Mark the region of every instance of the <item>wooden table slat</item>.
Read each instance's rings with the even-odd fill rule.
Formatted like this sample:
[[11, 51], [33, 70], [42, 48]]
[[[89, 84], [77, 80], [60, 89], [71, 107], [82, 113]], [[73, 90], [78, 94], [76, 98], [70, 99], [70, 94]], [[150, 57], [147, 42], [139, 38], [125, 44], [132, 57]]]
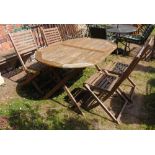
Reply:
[[36, 53], [36, 59], [41, 62], [48, 65], [53, 67], [66, 68], [83, 68], [93, 66], [101, 62], [116, 49], [116, 45], [115, 44], [108, 41], [107, 40], [90, 38], [79, 38], [77, 39], [73, 39], [61, 42], [59, 44], [55, 44], [47, 47], [45, 48], [39, 49]]

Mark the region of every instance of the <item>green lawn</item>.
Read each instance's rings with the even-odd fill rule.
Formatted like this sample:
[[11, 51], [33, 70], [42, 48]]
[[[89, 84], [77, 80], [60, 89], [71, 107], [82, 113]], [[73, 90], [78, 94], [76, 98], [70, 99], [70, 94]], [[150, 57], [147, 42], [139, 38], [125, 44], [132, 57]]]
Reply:
[[[137, 85], [137, 88], [134, 97], [134, 105], [130, 105], [127, 109], [123, 114], [121, 119], [122, 123], [118, 125], [111, 121], [111, 120], [100, 107], [95, 108], [89, 111], [82, 109], [84, 113], [84, 116], [79, 115], [71, 109], [68, 108], [69, 104], [66, 100], [66, 93], [62, 92], [58, 93], [53, 98], [46, 100], [41, 100], [32, 98], [34, 97], [29, 97], [29, 93], [30, 94], [33, 94], [34, 90], [30, 85], [25, 91], [21, 90], [21, 93], [24, 95], [21, 97], [12, 99], [7, 101], [7, 103], [0, 103], [0, 117], [5, 120], [7, 120], [4, 126], [1, 126], [1, 129], [155, 129], [155, 60], [148, 62], [142, 61], [137, 67], [131, 76]], [[88, 68], [83, 71], [83, 75], [79, 77], [79, 79], [72, 84], [69, 88], [72, 90], [83, 87], [83, 83], [89, 76], [95, 72], [95, 68]], [[114, 61], [128, 62], [132, 60], [132, 57], [126, 57], [111, 55], [102, 64], [103, 68], [110, 64]], [[121, 101], [116, 98], [115, 101], [115, 105]], [[132, 111], [136, 111], [136, 115], [135, 115]]]

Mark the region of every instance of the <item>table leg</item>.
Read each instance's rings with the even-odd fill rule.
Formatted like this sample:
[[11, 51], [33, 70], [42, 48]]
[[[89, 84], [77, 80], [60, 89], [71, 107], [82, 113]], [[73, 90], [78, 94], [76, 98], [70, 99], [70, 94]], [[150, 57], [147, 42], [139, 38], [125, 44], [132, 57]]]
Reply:
[[75, 72], [77, 74], [78, 73], [80, 72], [78, 71], [82, 71], [77, 69], [76, 70], [75, 69], [73, 74], [73, 72], [71, 73], [63, 79], [61, 81], [61, 77], [54, 69], [53, 72], [56, 78], [59, 82], [55, 87], [44, 96], [44, 100], [45, 99], [49, 97], [57, 91], [62, 87], [63, 87], [63, 88], [66, 92], [68, 96], [73, 104], [77, 109], [79, 113], [83, 115], [82, 111], [81, 111], [79, 106], [73, 95], [71, 93], [69, 89], [65, 84], [70, 78], [71, 80], [71, 77], [75, 76]]
[[81, 111], [79, 106], [73, 95], [71, 93], [69, 89], [66, 85], [64, 85], [64, 89], [66, 92], [68, 96], [73, 104], [74, 105], [75, 105], [79, 113], [83, 115], [82, 111]]
[[69, 74], [62, 79], [60, 77], [58, 74], [57, 72], [56, 74], [56, 71], [54, 69], [52, 70], [55, 76], [59, 82], [58, 83], [58, 84], [47, 93], [45, 95], [43, 98], [46, 99], [53, 95], [54, 93], [64, 86], [64, 82], [65, 83], [74, 76], [75, 76], [75, 74], [79, 72], [79, 70], [75, 70], [74, 73], [73, 75], [73, 73]]

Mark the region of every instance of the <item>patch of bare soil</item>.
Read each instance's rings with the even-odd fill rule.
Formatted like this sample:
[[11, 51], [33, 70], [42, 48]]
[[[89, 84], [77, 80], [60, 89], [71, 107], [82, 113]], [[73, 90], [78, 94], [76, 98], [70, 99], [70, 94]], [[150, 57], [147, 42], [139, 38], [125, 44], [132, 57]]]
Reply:
[[11, 129], [10, 125], [9, 124], [8, 118], [6, 117], [0, 117], [0, 129], [3, 130], [7, 129]]
[[5, 78], [4, 81], [5, 79], [5, 85], [0, 86], [0, 104], [3, 103], [5, 103], [11, 99], [18, 97], [18, 95], [16, 91], [17, 83], [14, 82], [10, 80]]

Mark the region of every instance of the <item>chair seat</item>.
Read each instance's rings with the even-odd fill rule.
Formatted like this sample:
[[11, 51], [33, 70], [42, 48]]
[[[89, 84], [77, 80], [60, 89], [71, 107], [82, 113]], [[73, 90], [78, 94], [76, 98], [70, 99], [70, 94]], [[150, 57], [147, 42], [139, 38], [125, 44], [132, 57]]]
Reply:
[[117, 81], [119, 77], [115, 75], [109, 74], [107, 74], [103, 72], [98, 72], [96, 73], [88, 79], [85, 83], [86, 84], [87, 84], [93, 89], [95, 89], [101, 91], [108, 91], [108, 92], [112, 90], [110, 89], [112, 89], [114, 85]]
[[124, 64], [124, 63], [117, 62], [113, 68], [112, 69], [113, 72], [120, 74], [124, 73], [127, 68], [128, 68], [128, 64]]
[[140, 45], [144, 43], [150, 35], [154, 28], [154, 25], [150, 24], [146, 25], [145, 26], [145, 27], [141, 33], [136, 35], [132, 34], [134, 35], [125, 35], [123, 38], [126, 42], [138, 44]]
[[136, 41], [141, 40], [144, 38], [144, 37], [140, 35], [125, 35], [124, 38], [134, 40], [138, 40]]
[[139, 35], [125, 35], [123, 38], [124, 40], [131, 43], [142, 44], [145, 38], [143, 36]]

